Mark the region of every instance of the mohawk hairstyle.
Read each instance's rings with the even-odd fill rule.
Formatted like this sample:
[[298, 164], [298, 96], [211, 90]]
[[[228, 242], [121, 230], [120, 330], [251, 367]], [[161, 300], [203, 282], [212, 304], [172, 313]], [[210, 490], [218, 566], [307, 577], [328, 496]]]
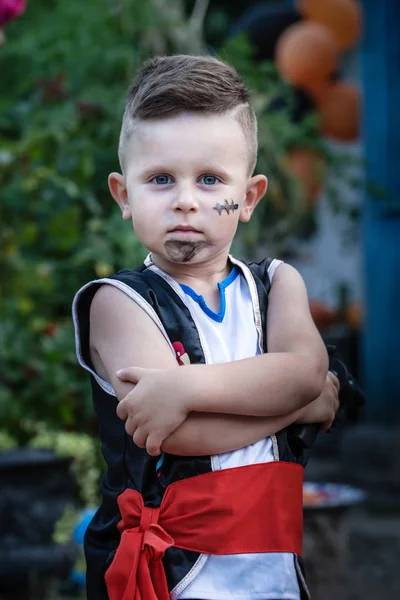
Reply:
[[155, 57], [145, 62], [130, 89], [123, 118], [118, 151], [121, 168], [124, 172], [126, 151], [135, 129], [136, 122], [143, 120], [152, 120], [170, 118], [186, 112], [208, 115], [216, 115], [230, 113], [236, 118], [243, 130], [248, 148], [249, 162], [249, 171], [253, 173], [257, 155], [257, 122], [253, 107], [251, 106], [249, 90], [242, 79], [234, 68], [215, 58], [203, 56], [175, 55], [176, 56]]

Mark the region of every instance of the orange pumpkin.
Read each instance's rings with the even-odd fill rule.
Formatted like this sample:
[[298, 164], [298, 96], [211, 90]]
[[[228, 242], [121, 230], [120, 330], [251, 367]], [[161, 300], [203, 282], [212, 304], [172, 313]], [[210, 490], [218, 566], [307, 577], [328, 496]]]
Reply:
[[326, 80], [337, 67], [339, 59], [339, 48], [333, 35], [324, 25], [307, 21], [302, 21], [287, 28], [277, 42], [276, 51], [276, 65], [283, 78], [293, 85], [306, 89]]
[[309, 148], [294, 148], [289, 153], [285, 162], [287, 167], [290, 172], [303, 186], [305, 191], [307, 204], [311, 206], [315, 204], [318, 198], [321, 188], [323, 180], [325, 168], [325, 164], [323, 156], [318, 152]]
[[347, 306], [345, 313], [346, 319], [348, 323], [352, 329], [357, 331], [361, 329], [363, 323], [364, 317], [364, 308], [361, 302], [353, 302]]
[[318, 104], [318, 110], [321, 121], [321, 129], [324, 134], [335, 139], [343, 141], [352, 141], [356, 140], [359, 134], [360, 116], [360, 94], [359, 90], [354, 84], [346, 82], [337, 82], [331, 84], [324, 92]]
[[322, 24], [329, 28], [334, 35], [341, 50], [345, 50], [354, 46], [360, 38], [362, 25], [362, 12], [358, 0], [298, 0], [296, 6], [301, 13], [308, 19], [316, 23]]
[[336, 311], [328, 307], [320, 301], [316, 300], [310, 300], [309, 304], [311, 315], [317, 328], [322, 329], [329, 326], [333, 324], [337, 321], [338, 316]]
[[332, 84], [333, 80], [327, 79], [322, 80], [318, 80], [310, 81], [307, 85], [306, 91], [309, 96], [314, 102], [316, 105], [320, 102], [327, 90], [330, 85]]

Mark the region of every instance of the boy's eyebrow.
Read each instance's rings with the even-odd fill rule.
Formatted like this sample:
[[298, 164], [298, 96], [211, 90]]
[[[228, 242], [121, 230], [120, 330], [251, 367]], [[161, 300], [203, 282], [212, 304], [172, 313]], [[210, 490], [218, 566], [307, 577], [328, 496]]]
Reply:
[[[142, 168], [139, 168], [137, 172], [137, 176], [141, 178], [145, 178], [158, 173], [168, 173], [176, 172], [176, 167], [168, 166], [168, 164], [155, 163], [154, 165], [147, 165]], [[219, 175], [227, 179], [232, 177], [232, 174], [225, 168], [220, 165], [212, 165], [205, 163], [204, 165], [200, 165], [197, 170], [198, 174], [212, 174]]]
[[146, 166], [142, 168], [138, 168], [137, 175], [146, 177], [152, 175], [156, 173], [166, 173], [171, 171], [172, 169], [168, 168], [166, 165], [156, 164], [154, 165]]

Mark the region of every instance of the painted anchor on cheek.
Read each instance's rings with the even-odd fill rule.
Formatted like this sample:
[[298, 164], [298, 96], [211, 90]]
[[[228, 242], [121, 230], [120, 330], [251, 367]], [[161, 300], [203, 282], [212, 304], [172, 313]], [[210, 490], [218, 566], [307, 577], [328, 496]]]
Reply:
[[224, 204], [217, 203], [215, 207], [213, 207], [218, 213], [220, 217], [223, 211], [225, 211], [229, 215], [232, 210], [232, 213], [239, 208], [239, 205], [232, 200], [229, 204], [228, 201], [229, 200], [225, 200]]

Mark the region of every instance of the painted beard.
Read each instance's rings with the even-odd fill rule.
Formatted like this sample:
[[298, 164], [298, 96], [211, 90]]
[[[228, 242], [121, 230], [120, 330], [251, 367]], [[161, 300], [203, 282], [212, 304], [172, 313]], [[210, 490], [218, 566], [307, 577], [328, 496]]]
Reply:
[[170, 240], [165, 243], [165, 248], [167, 253], [169, 257], [173, 262], [184, 263], [188, 262], [201, 250], [208, 244], [204, 241], [188, 241]]

